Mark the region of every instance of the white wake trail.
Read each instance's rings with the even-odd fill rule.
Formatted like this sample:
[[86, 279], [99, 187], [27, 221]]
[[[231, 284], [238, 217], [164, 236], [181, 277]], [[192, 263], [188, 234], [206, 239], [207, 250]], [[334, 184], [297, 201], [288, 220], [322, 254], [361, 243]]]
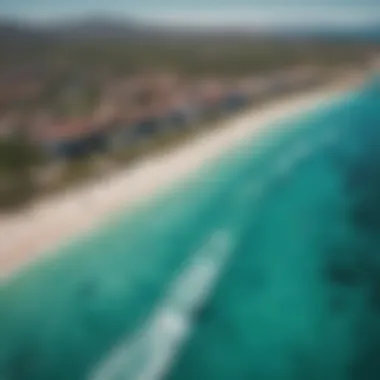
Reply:
[[222, 272], [233, 249], [233, 243], [227, 231], [219, 230], [213, 234], [203, 247], [192, 257], [182, 273], [169, 289], [168, 293], [146, 324], [132, 339], [127, 339], [114, 349], [108, 357], [96, 368], [94, 373], [90, 376], [90, 380], [159, 380], [167, 373], [181, 346], [186, 340], [190, 332], [192, 324], [192, 318], [205, 303]]

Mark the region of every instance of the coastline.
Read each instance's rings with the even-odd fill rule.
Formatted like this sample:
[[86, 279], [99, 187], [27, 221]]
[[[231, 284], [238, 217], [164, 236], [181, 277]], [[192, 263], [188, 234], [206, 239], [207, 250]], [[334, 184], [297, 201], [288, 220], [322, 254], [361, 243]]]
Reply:
[[237, 147], [247, 139], [252, 139], [270, 125], [283, 119], [307, 112], [355, 87], [357, 80], [341, 79], [323, 86], [264, 104], [261, 108], [254, 107], [231, 119], [218, 122], [220, 127], [158, 156], [149, 157], [139, 162], [133, 167], [118, 171], [100, 179], [96, 183], [87, 185], [50, 198], [41, 200], [16, 214], [0, 217], [0, 279], [8, 277], [33, 261], [41, 257], [49, 250], [65, 241], [97, 227], [104, 219], [108, 218], [120, 208], [132, 209], [157, 193], [173, 186], [199, 169], [205, 164], [216, 160], [229, 150]]

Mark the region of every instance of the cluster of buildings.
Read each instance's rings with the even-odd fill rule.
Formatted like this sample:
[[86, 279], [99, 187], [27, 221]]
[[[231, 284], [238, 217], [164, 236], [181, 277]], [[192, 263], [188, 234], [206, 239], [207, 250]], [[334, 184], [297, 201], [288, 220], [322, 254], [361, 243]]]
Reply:
[[[236, 79], [216, 78], [188, 79], [172, 73], [162, 72], [149, 73], [119, 78], [109, 78], [94, 85], [93, 81], [75, 80], [64, 82], [54, 90], [46, 91], [47, 84], [41, 80], [24, 78], [16, 82], [0, 78], [0, 135], [7, 136], [21, 129], [51, 158], [65, 159], [78, 157], [101, 151], [124, 148], [172, 129], [188, 128], [206, 119], [225, 113], [231, 113], [257, 100], [311, 85], [321, 80], [320, 74], [312, 67], [299, 67], [263, 76], [255, 76]], [[50, 101], [50, 97], [56, 97], [58, 106]], [[44, 102], [38, 102], [42, 97]]]

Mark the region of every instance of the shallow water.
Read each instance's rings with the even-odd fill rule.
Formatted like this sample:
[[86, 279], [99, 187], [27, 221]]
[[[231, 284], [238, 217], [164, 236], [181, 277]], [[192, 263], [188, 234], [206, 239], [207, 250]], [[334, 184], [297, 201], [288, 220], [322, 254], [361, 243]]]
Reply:
[[0, 289], [0, 379], [41, 380], [110, 379], [151, 379], [161, 377], [168, 380], [206, 379], [313, 380], [363, 380], [378, 379], [380, 375], [380, 264], [379, 260], [380, 214], [380, 89], [370, 85], [312, 113], [287, 122], [289, 127], [246, 143], [240, 149], [227, 155], [216, 164], [203, 169], [198, 176], [171, 193], [130, 214], [121, 214], [96, 232], [60, 249], [54, 256], [35, 265], [13, 279]]

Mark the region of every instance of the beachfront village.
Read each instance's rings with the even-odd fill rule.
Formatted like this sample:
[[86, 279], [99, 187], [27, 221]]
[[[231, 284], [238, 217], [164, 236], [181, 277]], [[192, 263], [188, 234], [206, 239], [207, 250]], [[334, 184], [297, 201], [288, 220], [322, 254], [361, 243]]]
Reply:
[[[72, 177], [84, 177], [97, 170], [108, 170], [115, 162], [114, 158], [128, 161], [154, 149], [154, 145], [164, 145], [169, 141], [173, 142], [196, 131], [206, 130], [216, 119], [227, 117], [250, 105], [278, 96], [319, 84], [328, 79], [327, 73], [310, 66], [299, 66], [266, 74], [233, 78], [208, 77], [196, 78], [187, 78], [174, 72], [162, 71], [147, 72], [126, 76], [93, 75], [69, 76], [55, 80], [40, 68], [37, 73], [32, 70], [9, 72], [0, 76], [0, 129], [1, 141], [23, 141], [20, 147], [25, 162], [18, 157], [12, 159], [14, 170], [3, 176], [0, 185], [2, 203], [7, 206], [18, 199], [17, 188], [22, 188], [22, 194], [32, 187], [40, 192], [58, 188], [72, 181]], [[33, 171], [33, 176], [25, 174]], [[28, 148], [31, 152], [28, 160]], [[23, 194], [20, 198], [29, 197]]]
[[126, 144], [132, 144], [144, 138], [149, 138], [169, 128], [178, 128], [193, 125], [200, 120], [215, 116], [221, 112], [230, 112], [238, 109], [254, 98], [261, 98], [309, 85], [320, 80], [315, 69], [307, 68], [296, 68], [265, 76], [235, 79], [205, 78], [197, 80], [184, 78], [173, 73], [161, 72], [146, 73], [129, 77], [103, 78], [79, 77], [66, 78], [62, 83], [49, 83], [47, 79], [34, 76], [28, 77], [27, 73], [17, 73], [13, 76], [7, 75], [0, 79], [0, 133], [3, 138], [20, 133], [27, 135], [30, 140], [41, 148], [50, 158], [59, 159], [77, 158], [98, 150], [122, 148]]

